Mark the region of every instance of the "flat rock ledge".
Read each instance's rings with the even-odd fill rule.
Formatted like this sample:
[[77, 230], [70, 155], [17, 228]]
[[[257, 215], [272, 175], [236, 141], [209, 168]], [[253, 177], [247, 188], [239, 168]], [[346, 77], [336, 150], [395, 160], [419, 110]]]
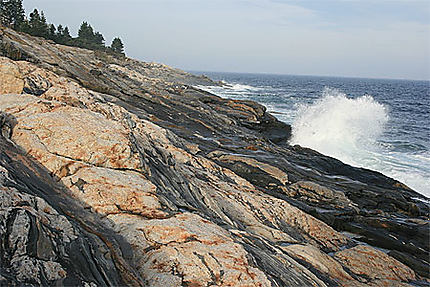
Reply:
[[403, 184], [376, 172], [352, 167], [308, 149], [288, 144], [291, 128], [267, 113], [264, 107], [254, 102], [223, 99], [193, 87], [197, 85], [216, 85], [213, 81], [161, 65], [114, 57], [93, 51], [63, 46], [0, 27], [0, 285], [5, 286], [345, 286], [430, 286], [429, 263], [429, 200]]

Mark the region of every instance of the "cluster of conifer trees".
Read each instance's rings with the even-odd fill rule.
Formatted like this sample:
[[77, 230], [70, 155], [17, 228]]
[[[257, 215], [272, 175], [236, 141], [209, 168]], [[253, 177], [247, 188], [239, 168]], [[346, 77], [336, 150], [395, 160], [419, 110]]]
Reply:
[[36, 8], [32, 11], [28, 17], [25, 16], [25, 12], [22, 0], [0, 0], [0, 24], [16, 30], [55, 41], [56, 43], [84, 48], [95, 50], [102, 50], [120, 54], [124, 54], [124, 47], [120, 38], [113, 39], [112, 44], [108, 47], [105, 46], [105, 40], [102, 34], [94, 30], [91, 25], [86, 22], [82, 23], [79, 29], [77, 38], [72, 37], [67, 26], [58, 25], [56, 28], [54, 24], [49, 24], [47, 21], [43, 11], [39, 12]]

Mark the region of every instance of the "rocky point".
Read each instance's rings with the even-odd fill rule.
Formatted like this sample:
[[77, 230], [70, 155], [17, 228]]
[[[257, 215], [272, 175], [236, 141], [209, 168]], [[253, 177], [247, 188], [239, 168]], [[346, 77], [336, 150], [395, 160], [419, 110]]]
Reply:
[[2, 286], [283, 286], [429, 286], [429, 200], [395, 180], [373, 171], [353, 167], [309, 149], [288, 144], [292, 127], [279, 121], [256, 102], [224, 99], [194, 87], [221, 84], [167, 66], [61, 45], [4, 28], [0, 28], [0, 248], [0, 282]]

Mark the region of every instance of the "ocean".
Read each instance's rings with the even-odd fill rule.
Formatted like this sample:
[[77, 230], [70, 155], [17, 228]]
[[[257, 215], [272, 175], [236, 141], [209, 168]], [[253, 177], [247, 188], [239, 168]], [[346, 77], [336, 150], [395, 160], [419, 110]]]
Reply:
[[200, 87], [224, 98], [253, 100], [266, 106], [268, 111], [282, 121], [292, 126], [292, 136], [290, 143], [308, 147], [352, 165], [377, 171], [402, 182], [425, 196], [430, 197], [430, 81], [421, 81], [305, 76], [206, 72], [193, 72], [206, 75], [214, 80], [223, 81], [226, 86]]

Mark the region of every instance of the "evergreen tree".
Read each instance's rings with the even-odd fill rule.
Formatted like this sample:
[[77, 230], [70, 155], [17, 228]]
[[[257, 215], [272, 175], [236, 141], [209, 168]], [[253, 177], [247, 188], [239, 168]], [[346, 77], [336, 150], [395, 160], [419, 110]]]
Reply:
[[54, 24], [49, 24], [48, 33], [48, 39], [53, 40], [55, 41], [57, 37], [56, 30], [56, 28]]
[[110, 48], [113, 52], [121, 54], [124, 54], [124, 46], [120, 38], [116, 37], [117, 38], [114, 38], [111, 44]]
[[49, 34], [49, 30], [48, 25], [46, 22], [46, 19], [43, 12], [39, 13], [38, 9], [34, 9], [32, 13], [30, 13], [29, 26], [29, 33], [32, 35], [47, 38]]
[[18, 29], [22, 24], [23, 23], [25, 18], [25, 14], [22, 2], [22, 0], [0, 0], [0, 24], [6, 26], [10, 27], [14, 29]]
[[41, 20], [39, 12], [37, 9], [34, 9], [33, 12], [30, 13], [29, 18], [29, 33], [33, 35], [35, 35], [38, 28], [38, 27], [42, 26], [40, 24]]
[[64, 27], [60, 24], [57, 28], [57, 32], [55, 37], [55, 41], [60, 44], [71, 45], [72, 43], [72, 38], [70, 34], [69, 29], [67, 26], [63, 28]]
[[98, 46], [103, 47], [104, 47], [105, 40], [102, 34], [98, 32], [97, 31], [94, 35], [93, 39], [93, 43]]
[[45, 24], [46, 26], [47, 24], [46, 18], [43, 11], [41, 11], [40, 18], [41, 22]]
[[30, 28], [29, 21], [27, 19], [23, 19], [25, 20], [16, 28], [16, 30], [30, 34]]
[[98, 49], [104, 49], [105, 47], [104, 41], [105, 41], [103, 36], [102, 34], [98, 32], [94, 32], [94, 31], [91, 25], [86, 22], [83, 22], [80, 27], [79, 31], [78, 32], [78, 37], [76, 40], [77, 45], [84, 48], [93, 49], [97, 50]]
[[63, 34], [64, 39], [69, 40], [73, 39], [72, 38], [69, 31], [69, 28], [66, 26], [63, 31], [62, 36]]
[[56, 32], [57, 38], [58, 40], [62, 35], [64, 33], [64, 29], [62, 25], [60, 25], [62, 24], [58, 25], [57, 30], [57, 34]]
[[78, 39], [90, 42], [94, 37], [94, 32], [92, 27], [88, 23], [84, 21], [81, 25], [78, 32]]

